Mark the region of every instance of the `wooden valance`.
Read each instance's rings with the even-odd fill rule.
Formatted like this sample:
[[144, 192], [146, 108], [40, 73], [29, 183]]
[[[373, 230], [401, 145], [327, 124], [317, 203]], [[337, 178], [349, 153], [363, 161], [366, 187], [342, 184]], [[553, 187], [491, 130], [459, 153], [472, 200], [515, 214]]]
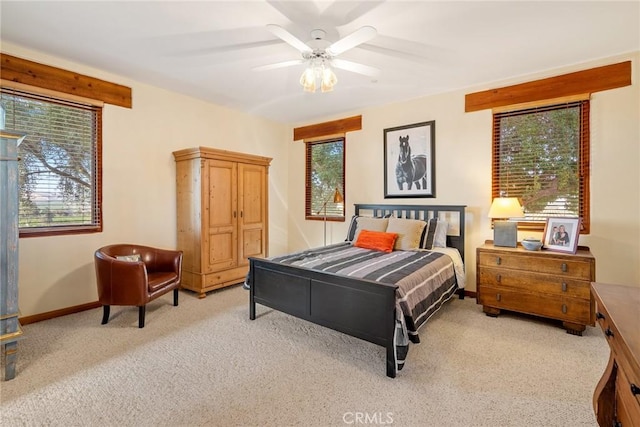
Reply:
[[515, 85], [473, 93], [465, 95], [465, 112], [470, 112], [510, 105], [532, 102], [543, 100], [591, 93], [631, 85], [631, 60], [619, 63], [590, 69]]
[[105, 103], [128, 108], [132, 107], [132, 93], [131, 88], [62, 69], [27, 60], [2, 53], [0, 53], [0, 75], [3, 80], [79, 97], [101, 101]]
[[343, 134], [349, 131], [362, 130], [362, 116], [359, 115], [343, 119], [295, 128], [294, 129], [293, 137], [294, 141], [321, 137], [338, 134]]

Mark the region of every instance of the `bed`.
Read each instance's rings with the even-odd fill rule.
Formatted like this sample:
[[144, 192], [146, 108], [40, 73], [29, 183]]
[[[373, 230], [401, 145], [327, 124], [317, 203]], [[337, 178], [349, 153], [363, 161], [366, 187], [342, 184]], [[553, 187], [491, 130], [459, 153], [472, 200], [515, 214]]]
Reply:
[[[408, 348], [407, 336], [414, 342], [420, 342], [416, 330], [455, 293], [464, 298], [464, 272], [447, 257], [440, 254], [452, 249], [459, 254], [460, 262], [464, 261], [465, 221], [465, 205], [412, 205], [356, 204], [354, 218], [363, 217], [382, 218], [387, 217], [422, 220], [428, 223], [431, 218], [447, 219], [448, 227], [446, 238], [446, 250], [420, 250], [405, 254], [404, 251], [393, 251], [395, 256], [411, 257], [415, 259], [429, 257], [447, 261], [455, 271], [454, 287], [450, 285], [451, 278], [446, 279], [448, 285], [438, 284], [436, 294], [430, 296], [429, 309], [419, 314], [421, 319], [410, 326], [416, 329], [412, 335], [406, 333], [407, 327], [406, 321], [411, 313], [400, 313], [402, 296], [406, 297], [403, 279], [372, 280], [371, 275], [344, 275], [338, 267], [318, 268], [318, 259], [309, 257], [327, 256], [342, 259], [361, 256], [350, 242], [341, 243], [271, 258], [251, 258], [248, 276], [250, 320], [256, 320], [256, 303], [384, 347], [386, 351], [386, 374], [393, 379], [404, 362], [403, 348]], [[378, 254], [366, 254], [372, 257], [387, 256]], [[378, 261], [367, 260], [368, 266]]]

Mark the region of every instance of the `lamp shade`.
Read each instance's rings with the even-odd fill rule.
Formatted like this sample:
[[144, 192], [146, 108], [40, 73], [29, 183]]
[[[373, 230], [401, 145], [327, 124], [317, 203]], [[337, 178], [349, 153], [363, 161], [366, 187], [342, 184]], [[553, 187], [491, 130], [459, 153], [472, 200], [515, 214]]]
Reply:
[[336, 188], [334, 193], [333, 202], [337, 204], [343, 203], [344, 201], [343, 195], [341, 193], [338, 188]]
[[523, 210], [521, 205], [516, 197], [496, 197], [493, 201], [488, 214], [489, 218], [499, 219], [514, 218], [523, 217]]

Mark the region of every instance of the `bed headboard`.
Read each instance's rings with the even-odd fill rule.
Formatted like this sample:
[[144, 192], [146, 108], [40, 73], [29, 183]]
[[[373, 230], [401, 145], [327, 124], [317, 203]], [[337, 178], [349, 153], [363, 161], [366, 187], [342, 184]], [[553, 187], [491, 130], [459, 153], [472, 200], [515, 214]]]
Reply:
[[465, 211], [466, 205], [401, 205], [379, 204], [355, 204], [355, 214], [364, 216], [383, 217], [386, 215], [392, 215], [398, 218], [417, 219], [426, 221], [431, 218], [437, 218], [445, 220], [449, 223], [447, 235], [447, 246], [457, 248], [464, 261], [465, 235]]

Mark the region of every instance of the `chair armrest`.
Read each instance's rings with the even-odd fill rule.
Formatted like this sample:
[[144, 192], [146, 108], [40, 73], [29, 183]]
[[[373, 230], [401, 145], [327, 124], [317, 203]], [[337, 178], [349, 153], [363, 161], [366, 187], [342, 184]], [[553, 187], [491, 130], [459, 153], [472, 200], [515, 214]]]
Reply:
[[144, 262], [140, 261], [138, 262], [122, 261], [98, 251], [95, 252], [95, 263], [98, 292], [99, 301], [104, 304], [115, 305], [144, 305], [148, 300], [148, 282], [147, 271]]
[[146, 266], [149, 272], [173, 272], [180, 276], [181, 274], [182, 258], [183, 252], [181, 251], [153, 248], [153, 255], [150, 260], [145, 259]]

